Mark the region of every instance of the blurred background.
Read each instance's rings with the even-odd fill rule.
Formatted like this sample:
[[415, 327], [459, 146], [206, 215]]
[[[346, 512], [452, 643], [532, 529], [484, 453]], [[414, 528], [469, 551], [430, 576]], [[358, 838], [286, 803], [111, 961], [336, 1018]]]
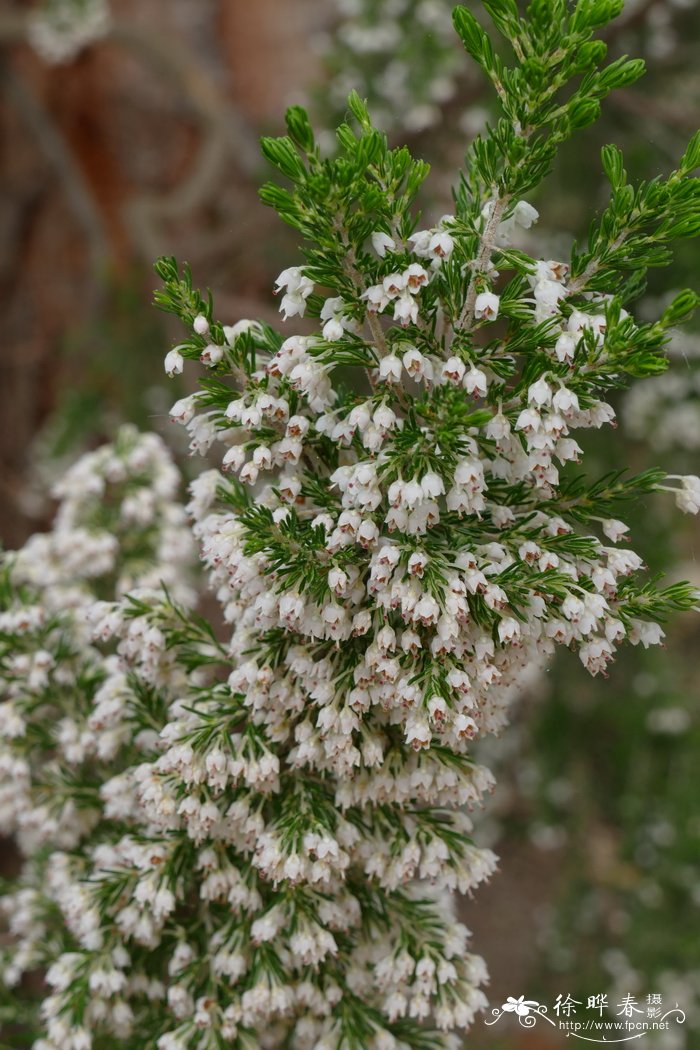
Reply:
[[[50, 483], [83, 451], [111, 437], [125, 419], [165, 435], [186, 475], [198, 471], [166, 421], [168, 408], [181, 392], [162, 375], [162, 357], [178, 334], [151, 306], [154, 258], [169, 253], [191, 264], [197, 285], [212, 287], [219, 318], [230, 324], [244, 317], [278, 318], [270, 287], [280, 268], [295, 261], [295, 235], [257, 201], [257, 187], [267, 175], [256, 146], [259, 134], [281, 132], [286, 104], [308, 104], [327, 150], [350, 88], [369, 98], [375, 118], [395, 143], [405, 142], [434, 166], [429, 194], [422, 202], [428, 221], [450, 210], [449, 187], [469, 141], [489, 121], [494, 102], [452, 35], [450, 0], [63, 0], [32, 3], [0, 0], [0, 300], [0, 538], [12, 548], [51, 519]], [[664, 1050], [700, 1047], [700, 712], [697, 616], [672, 623], [665, 651], [633, 649], [615, 663], [607, 682], [591, 679], [569, 653], [531, 686], [514, 707], [513, 725], [501, 740], [482, 745], [480, 757], [496, 770], [500, 785], [486, 813], [475, 816], [478, 838], [502, 856], [501, 873], [460, 910], [491, 970], [491, 1005], [522, 995], [550, 1004], [568, 994], [585, 1006], [588, 996], [606, 993], [612, 1007], [629, 993], [646, 1009], [647, 995], [661, 995], [666, 1009], [678, 1001], [688, 1021], [654, 1040]], [[608, 99], [602, 120], [568, 145], [536, 204], [542, 216], [527, 248], [546, 258], [564, 256], [606, 198], [598, 151], [607, 140], [622, 145], [632, 177], [649, 178], [672, 167], [700, 120], [700, 3], [694, 0], [628, 0], [621, 17], [606, 33], [611, 55], [643, 55], [650, 70], [641, 84]], [[616, 399], [620, 425], [614, 442], [592, 436], [585, 447], [587, 474], [662, 464], [674, 473], [700, 473], [700, 333], [696, 328], [673, 337], [670, 372]], [[657, 497], [624, 513], [650, 570], [700, 582], [698, 525]], [[698, 288], [699, 247], [684, 241], [673, 267], [655, 274], [633, 310], [648, 319], [681, 287]], [[564, 1046], [566, 1035], [502, 1023], [491, 1030], [477, 1023], [468, 1046], [537, 1050]]]

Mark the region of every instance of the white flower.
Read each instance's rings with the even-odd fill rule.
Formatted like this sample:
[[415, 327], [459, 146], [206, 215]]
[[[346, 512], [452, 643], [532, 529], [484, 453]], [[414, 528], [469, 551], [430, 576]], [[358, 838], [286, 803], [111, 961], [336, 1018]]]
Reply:
[[432, 736], [432, 733], [427, 719], [416, 716], [411, 716], [407, 722], [405, 736], [407, 744], [417, 750], [429, 747]]
[[379, 538], [379, 530], [377, 525], [373, 522], [369, 520], [362, 521], [357, 531], [357, 540], [363, 547], [368, 548], [375, 545]]
[[374, 425], [382, 431], [387, 432], [391, 431], [398, 424], [398, 418], [395, 413], [388, 405], [382, 404], [376, 410], [372, 418]]
[[615, 519], [609, 519], [602, 522], [602, 529], [605, 534], [611, 541], [616, 543], [620, 540], [625, 538], [630, 528], [622, 521]]
[[432, 499], [441, 495], [445, 492], [444, 484], [442, 478], [436, 472], [429, 472], [421, 478], [420, 484], [424, 497], [428, 499]]
[[293, 292], [302, 287], [307, 280], [301, 267], [291, 267], [282, 271], [275, 281], [275, 285], [278, 290], [284, 289], [290, 292]]
[[682, 488], [676, 491], [675, 499], [677, 507], [686, 513], [697, 514], [700, 510], [700, 477], [692, 475], [688, 475], [680, 478]]
[[379, 371], [380, 379], [389, 382], [397, 383], [401, 381], [402, 367], [402, 361], [394, 354], [389, 354], [380, 360]]
[[329, 341], [335, 341], [341, 338], [348, 324], [348, 322], [344, 315], [346, 307], [345, 303], [341, 297], [335, 297], [326, 299], [321, 310], [320, 315], [321, 320], [325, 322], [322, 329], [323, 337]]
[[520, 626], [517, 620], [512, 617], [503, 617], [498, 624], [498, 631], [499, 639], [503, 642], [510, 642], [520, 637]]
[[482, 292], [476, 296], [474, 310], [474, 314], [477, 319], [495, 320], [498, 316], [500, 299], [496, 294], [491, 292]]
[[[554, 395], [551, 403], [554, 408], [565, 416], [569, 416], [574, 412], [579, 412], [579, 404], [577, 396], [574, 392], [562, 385]], [[544, 404], [548, 402], [540, 402]]]
[[611, 643], [605, 637], [594, 636], [591, 640], [582, 645], [579, 650], [579, 656], [581, 661], [590, 673], [594, 676], [599, 673], [604, 673], [608, 662], [613, 658], [613, 649]]
[[420, 578], [423, 576], [425, 568], [428, 562], [428, 558], [425, 552], [418, 551], [410, 555], [408, 562], [408, 570], [410, 575]]
[[411, 347], [403, 356], [402, 363], [407, 373], [414, 378], [420, 378], [423, 376], [426, 362], [424, 357], [415, 347]]
[[566, 287], [558, 281], [542, 278], [537, 281], [533, 289], [533, 294], [536, 306], [535, 313], [535, 318], [538, 323], [544, 321], [558, 314], [558, 302], [565, 297], [567, 292]]
[[223, 334], [228, 344], [232, 346], [239, 335], [248, 333], [249, 332], [262, 333], [262, 328], [258, 322], [250, 319], [241, 319], [232, 326], [223, 326]]
[[216, 344], [208, 344], [201, 353], [200, 357], [200, 361], [204, 364], [210, 367], [214, 367], [222, 361], [224, 354], [224, 347]]
[[447, 231], [443, 230], [436, 232], [431, 238], [428, 245], [428, 251], [435, 256], [441, 259], [449, 258], [454, 249], [454, 240]]
[[381, 258], [385, 257], [387, 251], [396, 251], [396, 244], [393, 238], [384, 232], [376, 231], [371, 234], [371, 239], [374, 250]]
[[428, 283], [430, 276], [428, 272], [418, 263], [411, 263], [403, 273], [406, 289], [413, 294], [417, 293], [422, 287]]
[[418, 318], [418, 305], [409, 291], [407, 290], [396, 299], [394, 306], [394, 320], [405, 326], [411, 323], [416, 323]]
[[413, 245], [413, 249], [414, 253], [424, 258], [430, 257], [430, 245], [433, 235], [433, 230], [423, 230], [417, 231], [408, 238], [408, 242]]
[[170, 413], [171, 421], [186, 425], [192, 420], [195, 412], [196, 400], [196, 395], [191, 395], [187, 397], [179, 400], [172, 406]]
[[543, 377], [541, 378], [528, 388], [528, 402], [538, 408], [546, 407], [552, 403], [552, 390]]
[[511, 432], [511, 426], [509, 421], [502, 412], [498, 412], [489, 422], [486, 427], [486, 433], [488, 437], [498, 440], [509, 436]]
[[225, 454], [222, 461], [222, 469], [236, 472], [240, 470], [245, 461], [246, 455], [245, 449], [241, 446], [232, 446]]
[[517, 203], [513, 213], [513, 218], [516, 223], [524, 229], [529, 229], [539, 218], [539, 213], [534, 207], [524, 200], [522, 200]]
[[464, 362], [459, 358], [452, 356], [444, 363], [441, 374], [443, 378], [458, 385], [462, 381], [466, 368]]
[[164, 360], [164, 369], [169, 378], [182, 373], [184, 364], [184, 359], [178, 349], [172, 349], [166, 356]]
[[414, 618], [419, 621], [425, 626], [436, 623], [439, 615], [440, 610], [437, 602], [432, 595], [424, 594], [420, 599], [417, 604], [414, 611]]
[[392, 299], [401, 294], [406, 289], [406, 278], [405, 274], [394, 272], [383, 278], [382, 285], [385, 295]]
[[360, 298], [368, 300], [368, 311], [372, 313], [381, 313], [389, 304], [390, 298], [385, 289], [383, 284], [368, 287], [362, 294]]
[[464, 375], [462, 382], [465, 389], [468, 393], [481, 397], [485, 397], [488, 391], [488, 384], [486, 376], [484, 372], [473, 365], [471, 365], [469, 369]]
[[652, 645], [656, 645], [661, 644], [665, 634], [659, 624], [649, 621], [642, 621], [635, 618], [632, 622], [629, 637], [630, 642], [635, 645], [641, 643], [645, 649]]
[[283, 297], [279, 307], [284, 316], [285, 321], [294, 316], [303, 316], [305, 312], [306, 301], [314, 288], [313, 282], [305, 276], [301, 267], [292, 267], [284, 270], [275, 281], [277, 292], [286, 289], [286, 293]]
[[570, 362], [573, 360], [576, 346], [576, 341], [570, 333], [564, 331], [557, 339], [555, 346], [555, 353], [559, 362]]
[[469, 740], [473, 739], [478, 733], [478, 726], [472, 717], [462, 713], [455, 715], [452, 726], [457, 737]]

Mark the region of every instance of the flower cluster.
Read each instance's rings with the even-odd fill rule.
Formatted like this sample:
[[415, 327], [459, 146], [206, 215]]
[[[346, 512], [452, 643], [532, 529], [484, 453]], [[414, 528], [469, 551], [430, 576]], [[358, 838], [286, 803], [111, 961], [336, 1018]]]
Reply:
[[[131, 676], [127, 661], [101, 644], [134, 600], [160, 595], [165, 582], [180, 601], [191, 601], [194, 548], [183, 505], [178, 502], [180, 478], [160, 438], [124, 427], [114, 444], [85, 455], [57, 484], [53, 493], [60, 501], [53, 530], [32, 537], [21, 551], [4, 557], [0, 625], [0, 677], [3, 701], [0, 707], [0, 827], [3, 834], [14, 834], [27, 861], [16, 890], [2, 899], [1, 909], [17, 942], [1, 956], [3, 984], [16, 988], [23, 972], [49, 965], [71, 941], [63, 924], [54, 921], [62, 871], [65, 884], [69, 854], [99, 840], [105, 829], [101, 785], [115, 768], [122, 768], [126, 756], [138, 756], [152, 748], [153, 731], [148, 719], [158, 715], [152, 699]], [[147, 652], [157, 640], [152, 633], [131, 631], [131, 646]]]
[[110, 27], [110, 12], [108, 0], [45, 0], [42, 7], [31, 16], [28, 22], [28, 40], [45, 61], [55, 64], [59, 64], [71, 61], [86, 47], [105, 36]]
[[[603, 0], [568, 11], [558, 0], [547, 0], [520, 20], [514, 2], [496, 10], [496, 26], [515, 43], [516, 67], [505, 72], [479, 24], [461, 7], [454, 20], [465, 45], [498, 87], [507, 119], [471, 149], [451, 214], [420, 231], [413, 203], [428, 170], [404, 149], [390, 150], [356, 94], [348, 102], [358, 128], [339, 128], [340, 156], [323, 160], [304, 111], [288, 111], [289, 137], [263, 141], [263, 151], [289, 183], [263, 187], [263, 196], [305, 240], [304, 261], [276, 279], [284, 318], [318, 318], [316, 333], [284, 336], [260, 321], [223, 325], [174, 259], [160, 260], [158, 304], [184, 321], [186, 337], [165, 359], [168, 374], [196, 360], [206, 369], [199, 390], [173, 405], [172, 419], [187, 428], [194, 453], [220, 446], [221, 469], [206, 470], [192, 485], [188, 511], [221, 613], [220, 632], [163, 593], [92, 602], [86, 614], [94, 644], [104, 645], [106, 676], [93, 698], [98, 726], [126, 708], [132, 723], [111, 768], [97, 770], [86, 798], [99, 805], [89, 842], [72, 852], [56, 841], [46, 881], [69, 945], [50, 967], [40, 1050], [91, 1047], [93, 1038], [170, 1050], [290, 1046], [294, 1050], [453, 1050], [484, 1000], [484, 961], [466, 951], [468, 933], [452, 913], [452, 894], [469, 892], [493, 873], [497, 858], [474, 842], [465, 809], [481, 801], [494, 779], [474, 758], [474, 739], [503, 729], [511, 700], [560, 644], [574, 649], [592, 675], [603, 671], [621, 643], [655, 645], [670, 611], [696, 607], [695, 591], [682, 582], [663, 589], [646, 579], [616, 509], [670, 487], [684, 510], [696, 510], [697, 480], [655, 471], [588, 482], [574, 466], [583, 453], [573, 434], [615, 424], [608, 391], [663, 368], [668, 329], [691, 313], [696, 297], [682, 292], [655, 323], [641, 324], [625, 309], [642, 269], [657, 263], [668, 241], [698, 229], [700, 135], [669, 179], [631, 189], [617, 149], [603, 151], [612, 199], [584, 246], [565, 261], [533, 259], [513, 244], [539, 217], [526, 198], [547, 170], [557, 144], [595, 117], [599, 98], [640, 74], [627, 59], [605, 67], [592, 35], [620, 5]], [[533, 38], [546, 40], [539, 88], [522, 72]], [[35, 929], [37, 883], [23, 903], [21, 929]]]
[[439, 122], [442, 108], [454, 95], [465, 66], [464, 57], [454, 48], [451, 15], [453, 5], [450, 0], [334, 0], [339, 20], [329, 35], [320, 44], [331, 80], [324, 92], [324, 108], [331, 108], [334, 116], [343, 113], [348, 92], [360, 85], [371, 99], [374, 118], [378, 126], [389, 132], [418, 132]]

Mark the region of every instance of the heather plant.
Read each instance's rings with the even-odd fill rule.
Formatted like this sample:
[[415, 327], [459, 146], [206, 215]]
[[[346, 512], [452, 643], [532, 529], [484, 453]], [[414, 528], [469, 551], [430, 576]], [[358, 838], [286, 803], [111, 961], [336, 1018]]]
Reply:
[[[90, 766], [92, 819], [87, 834], [66, 845], [52, 825], [22, 844], [28, 858], [21, 909], [8, 897], [20, 954], [40, 940], [49, 988], [37, 1050], [103, 1047], [430, 1050], [456, 1047], [485, 1000], [486, 964], [467, 950], [468, 932], [452, 914], [452, 894], [469, 892], [494, 872], [496, 857], [473, 840], [465, 808], [480, 802], [494, 778], [474, 760], [479, 736], [501, 731], [523, 680], [568, 645], [591, 674], [604, 673], [620, 644], [658, 644], [668, 615], [697, 607], [692, 586], [647, 578], [619, 517], [656, 493], [670, 493], [683, 511], [700, 509], [700, 478], [651, 470], [589, 478], [580, 471], [576, 430], [615, 426], [610, 394], [666, 369], [669, 333], [693, 312], [697, 295], [683, 291], [651, 322], [632, 315], [648, 269], [669, 263], [673, 243], [700, 231], [699, 134], [669, 177], [632, 186], [616, 147], [602, 150], [611, 199], [567, 260], [531, 258], [517, 244], [539, 215], [529, 198], [546, 176], [562, 143], [596, 119], [604, 96], [641, 76], [643, 63], [624, 58], [608, 64], [597, 32], [622, 10], [619, 0], [535, 0], [523, 14], [512, 0], [483, 4], [499, 34], [492, 38], [463, 6], [453, 12], [456, 31], [495, 89], [503, 116], [470, 146], [454, 195], [454, 212], [423, 226], [415, 203], [429, 170], [404, 148], [390, 149], [359, 96], [351, 94], [335, 157], [324, 160], [304, 110], [287, 112], [288, 136], [263, 140], [263, 152], [285, 181], [266, 184], [261, 195], [302, 238], [303, 259], [276, 278], [283, 320], [306, 317], [301, 334], [282, 335], [266, 323], [244, 320], [227, 327], [175, 259], [160, 260], [158, 305], [184, 322], [185, 338], [165, 356], [166, 372], [177, 375], [191, 359], [205, 366], [199, 390], [174, 404], [171, 417], [188, 429], [193, 454], [220, 450], [221, 469], [207, 470], [193, 483], [188, 508], [225, 627], [216, 631], [168, 587], [98, 595], [83, 609], [95, 650], [121, 680], [116, 696], [94, 695], [95, 710], [127, 710], [126, 729], [107, 766]], [[23, 726], [8, 732], [10, 756], [23, 747]], [[93, 719], [99, 752], [104, 717]]]
[[[0, 832], [15, 837], [25, 862], [19, 877], [5, 886], [0, 908], [12, 939], [0, 949], [3, 994], [0, 1021], [22, 1021], [23, 1029], [12, 1034], [22, 1045], [35, 1028], [31, 999], [20, 993], [22, 975], [46, 968], [74, 944], [70, 926], [60, 912], [58, 872], [88, 859], [90, 847], [111, 831], [110, 797], [102, 789], [111, 778], [152, 751], [162, 720], [161, 701], [144, 679], [131, 673], [127, 654], [107, 652], [85, 617], [110, 616], [114, 601], [161, 598], [164, 585], [175, 600], [188, 606], [195, 599], [194, 578], [195, 547], [180, 498], [181, 479], [160, 437], [123, 426], [114, 442], [82, 457], [52, 488], [58, 507], [52, 530], [32, 536], [21, 551], [4, 555], [0, 591]], [[132, 631], [129, 643], [137, 661], [146, 659], [154, 638]]]

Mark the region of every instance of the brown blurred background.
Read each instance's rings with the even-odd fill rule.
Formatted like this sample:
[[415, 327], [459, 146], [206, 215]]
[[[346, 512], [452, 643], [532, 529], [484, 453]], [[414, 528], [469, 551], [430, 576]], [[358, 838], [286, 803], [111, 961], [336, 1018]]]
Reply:
[[221, 317], [265, 313], [281, 237], [278, 220], [256, 201], [262, 168], [256, 140], [262, 131], [279, 131], [285, 105], [300, 98], [319, 71], [312, 40], [328, 13], [322, 0], [231, 2], [221, 0], [113, 0], [111, 25], [104, 39], [87, 46], [70, 61], [50, 64], [25, 41], [32, 4], [0, 4], [0, 141], [2, 150], [0, 212], [0, 299], [3, 319], [0, 349], [0, 535], [5, 546], [16, 546], [28, 534], [35, 505], [23, 490], [35, 436], [57, 411], [64, 415], [63, 425], [100, 437], [117, 410], [125, 418], [143, 413], [143, 388], [162, 380], [163, 321], [150, 307], [153, 259], [167, 253], [190, 262], [200, 284], [213, 287]]

